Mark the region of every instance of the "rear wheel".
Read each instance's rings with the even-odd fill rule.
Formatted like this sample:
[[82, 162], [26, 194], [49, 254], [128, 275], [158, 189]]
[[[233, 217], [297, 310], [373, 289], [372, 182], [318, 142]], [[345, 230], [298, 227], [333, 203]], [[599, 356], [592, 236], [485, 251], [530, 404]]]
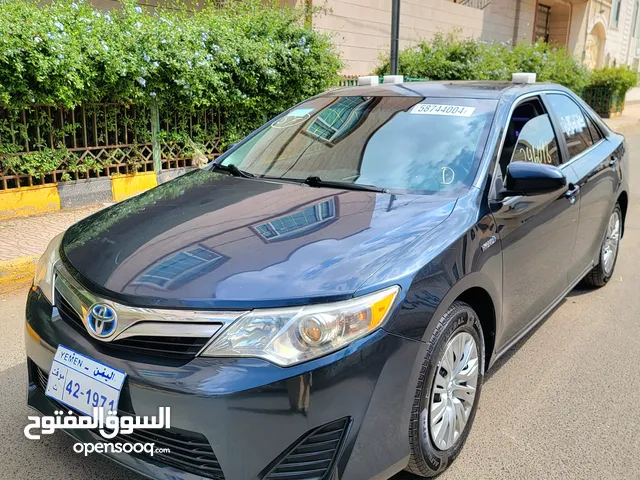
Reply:
[[458, 455], [467, 437], [473, 422], [478, 403], [484, 372], [484, 344], [482, 330], [478, 316], [472, 308], [465, 303], [456, 301], [452, 304], [439, 321], [428, 345], [417, 387], [411, 416], [409, 433], [411, 450], [411, 455], [407, 471], [425, 477], [432, 477], [444, 471]]
[[610, 279], [613, 273], [617, 258], [622, 230], [622, 218], [620, 206], [617, 203], [610, 217], [605, 235], [600, 251], [599, 262], [587, 275], [584, 279], [584, 283], [592, 287], [600, 287], [605, 285]]

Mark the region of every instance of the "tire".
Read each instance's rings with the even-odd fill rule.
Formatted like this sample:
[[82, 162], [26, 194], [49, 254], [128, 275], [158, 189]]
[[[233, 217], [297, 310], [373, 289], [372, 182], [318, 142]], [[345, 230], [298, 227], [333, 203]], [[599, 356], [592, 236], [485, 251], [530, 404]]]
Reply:
[[[411, 455], [406, 470], [416, 475], [424, 477], [432, 477], [441, 473], [453, 462], [460, 452], [471, 429], [479, 401], [484, 373], [484, 355], [485, 349], [482, 329], [478, 316], [468, 304], [456, 301], [447, 310], [439, 321], [429, 342], [419, 377], [410, 419], [409, 436]], [[451, 364], [444, 357], [450, 346], [454, 351], [463, 344], [463, 354], [455, 357], [451, 374], [456, 371], [455, 367], [462, 368], [456, 379], [470, 379], [452, 390], [447, 379], [452, 377], [444, 374]], [[469, 406], [465, 412], [466, 424], [460, 429], [454, 428], [454, 438], [445, 438], [444, 445], [438, 436], [449, 437], [450, 430], [444, 426], [457, 417], [448, 417], [451, 404], [453, 411], [459, 411], [460, 406]], [[470, 393], [458, 389], [473, 385], [473, 364], [477, 373], [475, 384], [475, 395], [470, 406], [467, 405]], [[441, 420], [434, 416], [435, 423], [432, 428], [430, 406], [435, 408], [436, 416], [442, 415]], [[476, 361], [472, 350], [466, 350], [468, 343], [475, 343]], [[464, 397], [465, 401], [460, 401], [459, 397]]]
[[[599, 259], [598, 263], [584, 278], [583, 283], [588, 286], [598, 288], [603, 286], [609, 281], [613, 274], [618, 255], [620, 238], [622, 233], [622, 216], [619, 204], [616, 204], [608, 222], [603, 241], [600, 248]], [[607, 250], [612, 257], [608, 263], [606, 258]]]

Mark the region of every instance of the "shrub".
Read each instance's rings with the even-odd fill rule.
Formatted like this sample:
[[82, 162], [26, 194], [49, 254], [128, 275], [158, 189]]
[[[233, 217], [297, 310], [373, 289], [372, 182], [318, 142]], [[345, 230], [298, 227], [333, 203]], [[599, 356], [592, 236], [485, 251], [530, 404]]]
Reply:
[[[458, 31], [448, 35], [436, 34], [431, 41], [424, 41], [399, 53], [399, 70], [401, 74], [412, 77], [427, 78], [433, 80], [510, 80], [513, 71], [536, 72], [538, 80], [559, 83], [580, 93], [588, 81], [587, 71], [571, 56], [564, 49], [539, 42], [532, 45], [519, 44], [512, 48], [507, 43], [489, 43], [473, 39], [461, 39]], [[389, 71], [388, 56], [382, 56], [381, 64], [374, 73], [382, 75]]]
[[620, 66], [618, 67], [607, 67], [593, 71], [591, 78], [590, 87], [606, 87], [615, 95], [624, 98], [628, 90], [636, 86], [638, 81], [638, 74], [625, 66]]
[[[98, 102], [132, 103], [138, 106], [157, 105], [177, 113], [187, 113], [211, 106], [219, 107], [226, 113], [222, 145], [232, 143], [259, 125], [265, 116], [270, 117], [290, 106], [335, 84], [342, 64], [329, 36], [305, 27], [303, 10], [283, 8], [257, 0], [229, 2], [226, 8], [207, 6], [197, 12], [181, 8], [156, 8], [152, 14], [131, 0], [123, 0], [121, 10], [103, 12], [80, 0], [62, 0], [44, 4], [29, 0], [2, 0], [0, 4], [0, 106], [14, 112], [38, 104], [72, 108], [77, 105]], [[13, 152], [16, 146], [0, 143], [0, 152]], [[0, 131], [2, 142], [9, 138]]]
[[565, 86], [580, 94], [589, 81], [589, 72], [572, 56], [565, 49], [540, 42], [531, 45], [517, 44], [510, 53], [513, 57], [514, 71], [527, 72], [535, 72], [537, 76], [537, 81], [557, 83]]

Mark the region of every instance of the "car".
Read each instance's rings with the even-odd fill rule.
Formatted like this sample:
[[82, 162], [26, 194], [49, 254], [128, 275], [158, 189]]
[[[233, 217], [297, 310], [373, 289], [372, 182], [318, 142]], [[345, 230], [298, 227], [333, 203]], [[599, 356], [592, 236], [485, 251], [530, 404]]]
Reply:
[[[126, 373], [111, 408], [123, 415], [154, 415], [162, 407], [171, 407], [170, 429], [133, 431], [126, 439], [135, 442], [152, 441], [171, 452], [154, 455], [107, 453], [121, 464], [153, 478], [190, 478], [288, 480], [389, 478], [403, 469], [427, 478], [443, 472], [459, 454], [473, 424], [486, 372], [580, 283], [600, 288], [612, 278], [627, 215], [629, 156], [624, 137], [610, 130], [578, 96], [560, 85], [527, 82], [415, 82], [338, 88], [308, 99], [271, 120], [208, 165], [87, 217], [53, 240], [38, 265], [26, 306], [28, 405], [45, 416], [68, 405], [81, 413], [94, 402], [79, 379], [56, 397], [47, 387], [62, 376], [51, 372], [58, 353], [90, 359], [101, 381]], [[81, 442], [104, 442], [94, 431], [77, 429], [67, 432]]]

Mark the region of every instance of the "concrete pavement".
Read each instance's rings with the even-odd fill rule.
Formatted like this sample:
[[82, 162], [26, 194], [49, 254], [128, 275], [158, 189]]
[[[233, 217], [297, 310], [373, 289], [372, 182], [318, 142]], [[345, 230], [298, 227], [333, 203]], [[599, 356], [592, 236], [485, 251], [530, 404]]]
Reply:
[[74, 223], [104, 207], [105, 203], [52, 212], [46, 214], [29, 217], [20, 217], [9, 220], [0, 221], [0, 293], [5, 293], [27, 284], [31, 281], [37, 261], [46, 248], [51, 239], [65, 230]]
[[[510, 351], [487, 376], [473, 430], [459, 458], [441, 479], [553, 479], [640, 478], [640, 378], [637, 367], [640, 363], [640, 297], [637, 292], [640, 280], [640, 179], [633, 164], [629, 213], [614, 278], [603, 289], [588, 291], [576, 290], [530, 335]], [[25, 405], [26, 370], [23, 347], [23, 314], [26, 288], [0, 297], [0, 318], [3, 326], [0, 354], [0, 444], [0, 479], [101, 479], [140, 478], [94, 454], [86, 458], [72, 452], [70, 439], [61, 432], [37, 441], [27, 440], [22, 433], [29, 412]], [[633, 162], [640, 161], [640, 129], [626, 132]], [[407, 480], [417, 478], [407, 474], [399, 474], [392, 480]]]

